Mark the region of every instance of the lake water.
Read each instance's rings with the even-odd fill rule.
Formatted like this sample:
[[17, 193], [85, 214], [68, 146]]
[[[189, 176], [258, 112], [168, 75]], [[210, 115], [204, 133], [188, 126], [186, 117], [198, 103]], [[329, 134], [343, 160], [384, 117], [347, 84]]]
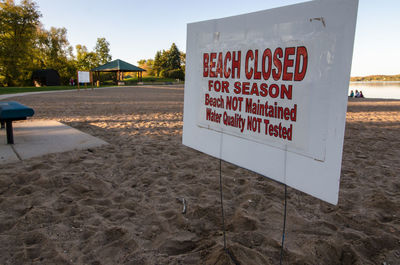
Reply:
[[389, 82], [382, 81], [380, 82], [350, 82], [349, 89], [349, 96], [350, 94], [350, 90], [356, 91], [354, 90], [362, 91], [365, 98], [375, 98], [396, 99], [400, 99], [400, 82], [394, 81], [395, 82], [387, 81]]

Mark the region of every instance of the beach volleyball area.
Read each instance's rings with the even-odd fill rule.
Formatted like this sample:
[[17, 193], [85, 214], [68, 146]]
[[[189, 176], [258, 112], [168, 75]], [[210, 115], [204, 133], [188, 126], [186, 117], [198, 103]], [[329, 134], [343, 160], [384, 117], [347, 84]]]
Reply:
[[[223, 235], [219, 183], [219, 160], [182, 145], [183, 108], [184, 86], [154, 86], [150, 85], [27, 95], [10, 99], [36, 109], [32, 120], [55, 120], [107, 142], [103, 146], [46, 155], [0, 165], [0, 264], [235, 264], [223, 249]], [[288, 187], [286, 234], [282, 264], [400, 264], [400, 100], [368, 99], [349, 99], [342, 163], [339, 203], [336, 207]], [[279, 264], [283, 226], [284, 186], [265, 177], [222, 161], [222, 175], [227, 246], [238, 263], [247, 265]]]

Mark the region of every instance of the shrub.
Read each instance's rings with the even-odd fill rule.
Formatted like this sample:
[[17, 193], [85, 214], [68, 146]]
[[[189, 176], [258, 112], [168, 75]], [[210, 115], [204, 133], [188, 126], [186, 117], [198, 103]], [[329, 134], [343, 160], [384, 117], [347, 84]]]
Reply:
[[185, 76], [184, 71], [181, 69], [176, 69], [172, 70], [164, 71], [162, 73], [163, 77], [168, 78], [183, 80], [184, 80]]

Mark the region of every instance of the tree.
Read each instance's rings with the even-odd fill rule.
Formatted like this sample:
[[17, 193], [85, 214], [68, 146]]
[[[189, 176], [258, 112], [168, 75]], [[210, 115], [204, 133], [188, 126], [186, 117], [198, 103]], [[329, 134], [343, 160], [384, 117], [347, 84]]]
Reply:
[[173, 70], [180, 69], [181, 65], [181, 59], [180, 52], [174, 42], [172, 44], [166, 55], [167, 59], [167, 66], [166, 70]]
[[111, 61], [112, 60], [112, 56], [110, 54], [110, 50], [109, 45], [110, 47], [109, 41], [108, 43], [104, 37], [102, 38], [98, 38], [96, 44], [95, 49], [94, 53], [95, 52], [97, 57], [98, 63], [98, 65], [101, 65]]
[[69, 44], [67, 37], [67, 30], [64, 28], [58, 28], [50, 27], [52, 28], [48, 31], [42, 28], [38, 28], [37, 39], [36, 59], [37, 63], [36, 64], [37, 68], [50, 68], [54, 69], [58, 71], [60, 75], [62, 83], [67, 83], [70, 78], [75, 75], [76, 69], [72, 52], [72, 48]]
[[137, 62], [139, 66], [140, 67], [145, 65], [146, 63], [146, 59], [142, 59]]
[[183, 73], [185, 73], [186, 59], [186, 54], [184, 52], [180, 52], [181, 64], [181, 68], [183, 71]]
[[154, 61], [153, 66], [153, 70], [156, 72], [157, 76], [162, 75], [163, 77], [180, 79], [184, 79], [184, 65], [182, 68], [182, 58], [185, 59], [185, 55], [179, 51], [175, 43], [172, 44], [169, 50], [157, 51]]
[[31, 84], [31, 74], [33, 70], [47, 68], [52, 68], [58, 71], [62, 82], [66, 83], [70, 77], [74, 76], [78, 68], [81, 70], [87, 70], [110, 61], [111, 59], [109, 44], [105, 38], [98, 38], [94, 51], [89, 52], [85, 46], [77, 45], [77, 53], [76, 60], [72, 52], [74, 50], [69, 44], [67, 37], [67, 30], [64, 28], [51, 28], [47, 31], [40, 23], [40, 14], [36, 5], [32, 0], [19, 0], [20, 4], [16, 4], [14, 0], [0, 0], [0, 86], [10, 86]]
[[154, 76], [155, 73], [153, 69], [154, 67], [154, 60], [152, 59], [148, 59], [146, 62], [146, 68], [145, 70], [147, 71], [147, 75], [150, 76]]
[[109, 48], [109, 44], [105, 38], [98, 38], [95, 46], [94, 51], [89, 52], [86, 46], [80, 44], [76, 45], [76, 53], [77, 51], [76, 62], [77, 68], [80, 70], [89, 70], [98, 66], [106, 63], [111, 61], [112, 57], [109, 53], [110, 49]]
[[153, 69], [156, 74], [156, 75], [158, 78], [160, 74], [162, 69], [162, 63], [161, 56], [162, 58], [161, 54], [162, 55], [161, 51], [157, 51], [154, 59], [153, 65]]
[[94, 52], [89, 52], [86, 46], [78, 44], [76, 47], [77, 56], [76, 57], [76, 65], [78, 70], [85, 70], [87, 71], [99, 65], [98, 62], [97, 54]]
[[39, 23], [40, 14], [35, 3], [30, 0], [22, 0], [19, 6], [12, 0], [1, 0], [0, 3], [0, 84], [7, 86], [21, 85], [25, 82], [30, 79], [31, 70], [33, 69], [34, 59], [34, 53], [36, 30]]
[[152, 59], [142, 59], [138, 61], [138, 63], [139, 67], [147, 71], [143, 73], [143, 76], [153, 76], [155, 75], [154, 66], [154, 60]]

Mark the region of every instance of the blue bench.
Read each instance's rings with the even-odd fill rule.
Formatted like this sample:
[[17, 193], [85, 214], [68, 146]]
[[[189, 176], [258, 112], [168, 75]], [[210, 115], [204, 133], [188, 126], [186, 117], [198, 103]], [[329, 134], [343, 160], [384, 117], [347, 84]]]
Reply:
[[1, 129], [2, 129], [6, 128], [7, 140], [7, 144], [14, 144], [13, 131], [12, 122], [18, 120], [26, 120], [28, 116], [29, 117], [33, 116], [35, 111], [31, 108], [14, 101], [9, 101], [11, 102], [0, 102], [0, 117]]

